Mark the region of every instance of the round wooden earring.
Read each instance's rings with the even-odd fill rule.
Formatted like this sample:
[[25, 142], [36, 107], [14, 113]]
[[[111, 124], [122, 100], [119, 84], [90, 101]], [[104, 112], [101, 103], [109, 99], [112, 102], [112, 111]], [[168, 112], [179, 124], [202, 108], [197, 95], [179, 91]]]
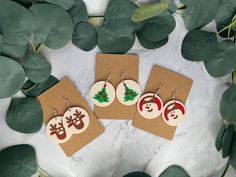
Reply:
[[161, 98], [156, 94], [152, 93], [146, 93], [140, 98], [137, 104], [137, 108], [139, 113], [143, 118], [150, 119], [154, 119], [160, 116], [163, 108], [163, 102]]
[[170, 101], [165, 104], [163, 109], [162, 116], [163, 120], [169, 125], [172, 126], [176, 126], [178, 125], [185, 120], [186, 116], [186, 108], [184, 104], [178, 100], [176, 100], [174, 94], [173, 95], [173, 100]]
[[99, 81], [95, 83], [92, 87], [90, 91], [90, 98], [94, 104], [101, 107], [105, 107], [111, 105], [115, 98], [115, 90], [112, 84], [109, 83], [109, 80], [111, 75], [109, 73], [108, 79], [105, 81]]
[[122, 104], [127, 105], [132, 105], [136, 104], [139, 99], [141, 95], [141, 89], [138, 83], [132, 80], [123, 80], [124, 74], [122, 74], [122, 80], [118, 86], [117, 85], [116, 94], [117, 98]]
[[66, 129], [63, 123], [63, 118], [64, 117], [55, 115], [56, 116], [51, 119], [50, 119], [46, 126], [46, 133], [49, 138], [53, 141], [57, 143], [64, 143], [70, 139], [72, 135], [71, 132]]
[[79, 107], [71, 107], [64, 113], [63, 118], [63, 123], [68, 130], [73, 134], [78, 134], [83, 132], [88, 128], [90, 120], [87, 111]]

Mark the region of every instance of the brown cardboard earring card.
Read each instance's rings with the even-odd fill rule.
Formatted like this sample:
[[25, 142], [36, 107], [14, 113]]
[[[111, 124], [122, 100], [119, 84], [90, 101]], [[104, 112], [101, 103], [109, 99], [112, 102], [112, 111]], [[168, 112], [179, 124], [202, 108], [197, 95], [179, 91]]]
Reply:
[[[106, 80], [109, 74], [111, 74], [111, 75], [109, 82], [114, 86], [115, 90], [121, 81], [121, 77], [124, 72], [125, 74], [125, 78], [123, 79], [129, 79], [138, 82], [139, 62], [139, 57], [136, 55], [127, 55], [107, 54], [97, 54], [96, 59], [96, 65], [95, 74], [96, 74], [95, 78], [95, 82], [99, 81]], [[115, 100], [110, 105], [105, 107], [101, 107], [94, 105], [94, 111], [96, 115], [99, 119], [131, 119], [133, 118], [136, 111], [136, 104], [128, 106], [123, 104], [119, 102], [117, 98], [115, 96]]]
[[[152, 70], [151, 72], [145, 88], [144, 93], [155, 93], [155, 91], [159, 88], [161, 83], [161, 89], [158, 95], [159, 95], [162, 100], [164, 104], [172, 99], [174, 91], [176, 99], [180, 101], [185, 104], [186, 101], [188, 97], [192, 84], [193, 81], [189, 78], [172, 71], [169, 70], [156, 65], [155, 65]], [[139, 112], [137, 110], [133, 120], [133, 126], [135, 127], [151, 133], [169, 140], [172, 140], [174, 136], [177, 126], [170, 126], [162, 119], [162, 115], [154, 119], [147, 119], [141, 116]]]
[[[73, 134], [69, 140], [63, 143], [59, 143], [60, 146], [67, 156], [71, 156], [93, 140], [94, 139], [104, 132], [104, 129], [100, 122], [97, 119], [95, 115], [89, 107], [84, 99], [77, 90], [72, 83], [68, 78], [64, 78], [64, 79], [39, 96], [38, 99], [42, 107], [45, 126], [54, 116], [53, 109], [56, 109], [57, 115], [62, 116], [68, 110], [68, 106], [72, 107], [79, 107], [87, 111], [89, 118], [89, 123], [87, 128], [81, 133], [77, 134]], [[65, 99], [69, 100], [69, 106], [67, 103]]]

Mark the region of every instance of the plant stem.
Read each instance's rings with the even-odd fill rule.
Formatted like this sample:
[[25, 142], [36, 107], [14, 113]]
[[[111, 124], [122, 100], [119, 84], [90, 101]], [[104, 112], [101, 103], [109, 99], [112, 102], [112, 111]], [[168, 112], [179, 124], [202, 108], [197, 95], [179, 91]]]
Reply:
[[36, 52], [36, 49], [35, 45], [32, 40], [29, 40], [30, 43], [32, 47], [34, 52]]
[[36, 53], [40, 53], [39, 52], [43, 46], [43, 45], [44, 44], [40, 43], [37, 48], [36, 51]]
[[226, 165], [226, 166], [221, 176], [221, 177], [225, 177], [226, 174], [229, 168], [229, 164], [230, 165], [228, 161]]

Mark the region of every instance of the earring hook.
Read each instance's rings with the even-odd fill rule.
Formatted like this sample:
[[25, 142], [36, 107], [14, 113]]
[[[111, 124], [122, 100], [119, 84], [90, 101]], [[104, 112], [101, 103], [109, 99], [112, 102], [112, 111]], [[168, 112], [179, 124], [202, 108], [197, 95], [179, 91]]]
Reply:
[[63, 96], [63, 98], [67, 103], [69, 110], [71, 107], [70, 108], [70, 103], [69, 99], [68, 99]]
[[124, 81], [125, 73], [126, 72], [122, 73], [121, 78], [122, 81]]
[[176, 100], [176, 96], [175, 98], [177, 90], [176, 87], [173, 93], [172, 92], [172, 97], [175, 102]]
[[106, 82], [110, 82], [109, 81], [111, 77], [111, 74], [109, 72]]
[[50, 105], [51, 108], [53, 113], [54, 113], [54, 116], [57, 116], [58, 114], [57, 110]]
[[156, 91], [155, 93], [157, 96], [160, 92], [163, 85], [163, 84], [164, 83], [160, 82], [159, 87]]

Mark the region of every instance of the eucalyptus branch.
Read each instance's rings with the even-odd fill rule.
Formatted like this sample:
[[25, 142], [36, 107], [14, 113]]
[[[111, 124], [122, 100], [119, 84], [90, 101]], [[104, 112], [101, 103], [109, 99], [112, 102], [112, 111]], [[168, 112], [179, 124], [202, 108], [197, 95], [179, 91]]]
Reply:
[[225, 177], [226, 174], [229, 168], [230, 163], [228, 161], [226, 165], [226, 166], [221, 176], [221, 177]]

